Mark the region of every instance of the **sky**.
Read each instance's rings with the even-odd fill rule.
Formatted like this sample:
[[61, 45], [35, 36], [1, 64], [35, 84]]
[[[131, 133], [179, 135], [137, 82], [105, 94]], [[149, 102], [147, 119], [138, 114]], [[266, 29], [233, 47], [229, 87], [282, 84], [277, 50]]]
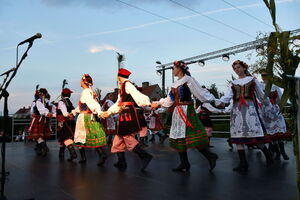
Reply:
[[[68, 79], [68, 87], [74, 91], [72, 98], [74, 104], [77, 104], [81, 90], [79, 83], [81, 76], [85, 73], [90, 74], [94, 81], [94, 87], [102, 90], [102, 97], [116, 87], [117, 62], [117, 51], [125, 56], [124, 67], [132, 72], [130, 79], [138, 85], [145, 81], [161, 85], [161, 77], [156, 72], [156, 61], [167, 63], [248, 42], [255, 40], [258, 33], [269, 33], [274, 30], [269, 12], [262, 0], [152, 0], [18, 0], [0, 0], [0, 74], [16, 66], [16, 47], [18, 43], [38, 33], [42, 33], [42, 38], [34, 41], [33, 45], [8, 88], [9, 95], [9, 114], [13, 113], [20, 108], [31, 104], [36, 84], [48, 89], [52, 100], [56, 99], [61, 91], [63, 79]], [[207, 61], [203, 68], [195, 64], [189, 66], [192, 76], [196, 78], [200, 84], [207, 85], [216, 84], [220, 91], [226, 91], [227, 83], [233, 73], [231, 65], [234, 60], [239, 59], [251, 64], [257, 59], [255, 50], [231, 56], [229, 62], [224, 62], [221, 58]], [[277, 22], [282, 30], [292, 30], [300, 28], [299, 23], [300, 0], [277, 0]], [[166, 86], [170, 87], [172, 83], [170, 69], [166, 73]], [[27, 43], [19, 47], [19, 58], [27, 48]], [[3, 110], [3, 99], [0, 103], [0, 116]], [[0, 82], [4, 81], [2, 75]]]

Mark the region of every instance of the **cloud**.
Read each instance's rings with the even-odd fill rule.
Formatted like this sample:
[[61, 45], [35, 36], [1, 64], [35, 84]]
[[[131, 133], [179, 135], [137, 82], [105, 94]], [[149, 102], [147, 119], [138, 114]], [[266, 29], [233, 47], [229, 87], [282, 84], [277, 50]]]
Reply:
[[90, 48], [88, 51], [91, 53], [98, 53], [104, 51], [117, 51], [119, 52], [120, 50], [118, 48], [111, 45], [103, 44], [105, 45], [100, 45], [98, 46], [94, 45], [91, 47]]

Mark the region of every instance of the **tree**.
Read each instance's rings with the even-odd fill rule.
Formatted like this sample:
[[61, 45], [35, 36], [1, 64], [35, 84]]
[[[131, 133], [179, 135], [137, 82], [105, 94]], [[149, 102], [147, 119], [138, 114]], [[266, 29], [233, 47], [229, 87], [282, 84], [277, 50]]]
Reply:
[[[267, 61], [266, 70], [268, 74], [268, 83], [265, 89], [266, 92], [265, 97], [269, 94], [272, 84], [274, 84], [284, 89], [284, 90], [280, 104], [282, 110], [284, 105], [286, 105], [288, 98], [292, 105], [292, 119], [291, 129], [295, 137], [293, 138], [295, 157], [296, 155], [297, 171], [298, 198], [299, 199], [300, 186], [299, 155], [298, 137], [299, 137], [297, 129], [297, 116], [298, 106], [296, 101], [297, 97], [296, 79], [294, 79], [295, 73], [300, 61], [300, 56], [299, 58], [300, 50], [299, 45], [293, 43], [294, 40], [300, 39], [300, 35], [293, 36], [290, 31], [281, 31], [279, 26], [276, 22], [276, 9], [275, 0], [263, 0], [268, 9], [270, 13], [275, 31], [271, 33], [268, 39], [267, 54]], [[274, 69], [278, 70], [278, 74], [275, 70]]]

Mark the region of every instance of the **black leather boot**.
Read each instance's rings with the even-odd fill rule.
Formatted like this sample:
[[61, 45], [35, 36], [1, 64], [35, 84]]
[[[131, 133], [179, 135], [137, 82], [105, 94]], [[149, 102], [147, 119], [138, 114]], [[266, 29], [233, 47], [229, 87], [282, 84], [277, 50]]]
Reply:
[[248, 164], [246, 159], [245, 150], [238, 150], [238, 153], [240, 161], [239, 165], [237, 167], [233, 168], [233, 171], [243, 172], [247, 172], [248, 170]]
[[139, 144], [141, 148], [145, 148], [149, 146], [145, 143], [146, 137], [140, 137]]
[[264, 145], [262, 149], [261, 147], [260, 149], [264, 154], [266, 159], [267, 165], [272, 165], [273, 163], [273, 159], [270, 152], [269, 152], [268, 148]]
[[283, 156], [284, 160], [289, 160], [289, 158], [285, 151], [284, 143], [282, 141], [278, 143], [280, 150], [281, 155]]
[[145, 169], [152, 159], [152, 155], [151, 155], [144, 150], [138, 145], [140, 144], [136, 145], [134, 149], [133, 148], [133, 152], [134, 152], [139, 156], [142, 161], [142, 167], [141, 169], [142, 171], [145, 170]]
[[41, 146], [39, 143], [36, 143], [35, 148], [34, 148], [38, 156], [41, 156], [42, 155], [42, 151]]
[[208, 160], [210, 167], [210, 171], [211, 171], [215, 168], [216, 164], [216, 161], [218, 158], [217, 154], [213, 153], [208, 149], [207, 148], [203, 149], [199, 149], [198, 147], [199, 152]]
[[41, 156], [44, 157], [46, 156], [48, 151], [47, 152], [47, 147], [45, 142], [44, 141], [40, 143], [41, 152]]
[[122, 171], [123, 169], [124, 171], [127, 167], [127, 165], [125, 157], [125, 152], [119, 152], [117, 153], [118, 161], [114, 164], [114, 168], [115, 167]]
[[67, 148], [70, 154], [70, 158], [67, 160], [71, 162], [72, 161], [74, 161], [72, 160], [77, 158], [77, 154], [75, 150], [73, 145], [71, 144], [72, 145], [68, 145]]
[[86, 162], [86, 158], [85, 149], [83, 148], [79, 148], [80, 155], [81, 159], [80, 159], [79, 163], [85, 164]]
[[65, 158], [64, 157], [65, 146], [61, 146], [59, 150], [59, 158], [61, 159]]
[[[281, 156], [278, 144], [274, 144], [270, 143], [269, 153], [270, 151], [270, 153], [273, 152], [275, 153], [275, 158], [273, 159], [277, 160], [280, 160], [280, 156]], [[270, 150], [271, 148], [271, 152]]]
[[105, 151], [104, 147], [99, 147], [95, 149], [98, 154], [99, 158], [99, 160], [97, 164], [98, 166], [102, 166], [105, 162], [107, 158], [107, 155]]
[[187, 152], [185, 151], [181, 152], [178, 152], [180, 159], [180, 163], [178, 167], [177, 168], [173, 168], [172, 171], [176, 172], [180, 172], [184, 170], [187, 171], [189, 171], [190, 168], [190, 164], [188, 160]]
[[154, 143], [155, 141], [155, 136], [156, 135], [152, 134], [150, 140], [149, 141]]

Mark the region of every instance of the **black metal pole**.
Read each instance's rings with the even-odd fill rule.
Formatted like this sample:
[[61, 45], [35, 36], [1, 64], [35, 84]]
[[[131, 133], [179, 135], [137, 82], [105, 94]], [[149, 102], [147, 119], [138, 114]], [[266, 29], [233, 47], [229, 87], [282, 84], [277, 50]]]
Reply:
[[162, 65], [162, 89], [163, 97], [167, 96], [166, 95], [165, 90], [165, 69], [164, 71], [165, 67], [166, 66]]
[[4, 194], [5, 184], [6, 179], [9, 174], [9, 172], [6, 172], [5, 167], [5, 163], [6, 157], [5, 159], [6, 138], [6, 131], [8, 130], [8, 126], [7, 125], [9, 120], [8, 115], [8, 98], [9, 94], [7, 91], [7, 89], [12, 79], [13, 79], [17, 72], [20, 66], [23, 61], [27, 56], [27, 53], [32, 46], [32, 42], [29, 42], [27, 49], [23, 55], [19, 63], [17, 61], [17, 65], [15, 70], [8, 80], [5, 84], [1, 91], [0, 97], [0, 101], [4, 96], [4, 110], [3, 129], [2, 146], [1, 150], [2, 160], [1, 181], [1, 193], [0, 200], [5, 200], [7, 199]]
[[0, 200], [5, 200], [7, 199], [5, 195], [4, 196], [5, 183], [6, 179], [9, 174], [9, 172], [6, 172], [5, 165], [5, 160], [6, 146], [6, 142], [7, 136], [6, 138], [6, 133], [8, 130], [8, 129], [7, 125], [9, 121], [8, 114], [8, 98], [9, 94], [6, 90], [2, 90], [2, 95], [4, 98], [4, 110], [3, 127], [2, 143], [1, 152], [2, 159], [1, 180], [1, 193]]

